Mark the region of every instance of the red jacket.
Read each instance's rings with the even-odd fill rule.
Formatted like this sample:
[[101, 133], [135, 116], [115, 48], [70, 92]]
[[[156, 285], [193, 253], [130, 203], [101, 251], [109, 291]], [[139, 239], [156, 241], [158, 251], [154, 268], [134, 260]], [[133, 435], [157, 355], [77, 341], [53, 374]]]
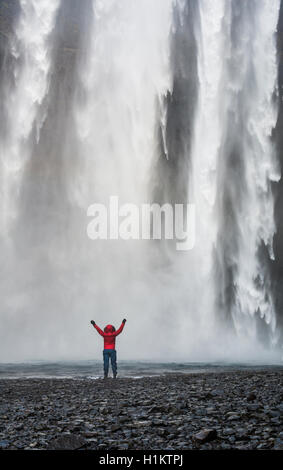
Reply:
[[122, 322], [122, 323], [118, 330], [116, 332], [115, 329], [112, 325], [107, 325], [103, 332], [95, 323], [94, 327], [98, 332], [104, 339], [104, 349], [115, 349], [115, 342], [116, 336], [118, 336], [122, 331], [124, 327], [125, 323]]

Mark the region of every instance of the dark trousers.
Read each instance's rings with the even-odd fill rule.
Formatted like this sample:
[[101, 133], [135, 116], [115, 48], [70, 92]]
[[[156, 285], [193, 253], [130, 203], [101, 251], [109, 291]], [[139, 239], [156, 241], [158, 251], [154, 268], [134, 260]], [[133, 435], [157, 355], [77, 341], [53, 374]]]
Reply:
[[117, 357], [116, 350], [112, 349], [105, 349], [103, 350], [104, 370], [104, 375], [108, 375], [109, 367], [109, 359], [111, 359], [111, 363], [113, 374], [114, 375], [118, 374], [117, 373]]

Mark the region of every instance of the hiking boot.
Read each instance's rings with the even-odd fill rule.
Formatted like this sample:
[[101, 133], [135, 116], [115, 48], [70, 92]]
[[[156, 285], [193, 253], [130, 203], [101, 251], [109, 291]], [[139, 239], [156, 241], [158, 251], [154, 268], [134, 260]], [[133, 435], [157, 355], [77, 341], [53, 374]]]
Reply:
[[108, 377], [108, 375], [106, 373], [104, 376], [104, 379], [107, 379]]
[[114, 373], [113, 376], [114, 379], [118, 378], [117, 377], [117, 373]]

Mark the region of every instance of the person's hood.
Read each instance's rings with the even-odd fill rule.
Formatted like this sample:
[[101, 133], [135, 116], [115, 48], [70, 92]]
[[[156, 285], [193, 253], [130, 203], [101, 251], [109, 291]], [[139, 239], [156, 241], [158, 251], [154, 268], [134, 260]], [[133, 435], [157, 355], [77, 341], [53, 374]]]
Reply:
[[115, 330], [114, 326], [109, 324], [110, 325], [108, 325], [104, 328], [104, 332], [107, 333], [113, 333]]

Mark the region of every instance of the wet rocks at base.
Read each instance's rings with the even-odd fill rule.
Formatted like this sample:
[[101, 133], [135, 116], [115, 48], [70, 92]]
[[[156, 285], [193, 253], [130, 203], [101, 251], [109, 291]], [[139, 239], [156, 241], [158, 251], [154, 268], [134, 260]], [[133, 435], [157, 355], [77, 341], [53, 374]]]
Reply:
[[271, 371], [238, 371], [232, 372], [167, 375], [156, 377], [146, 377], [138, 379], [124, 378], [102, 380], [78, 379], [0, 379], [0, 449], [88, 449], [123, 450], [128, 449], [151, 450], [222, 449], [283, 449], [283, 436], [282, 417], [283, 411], [282, 368]]

